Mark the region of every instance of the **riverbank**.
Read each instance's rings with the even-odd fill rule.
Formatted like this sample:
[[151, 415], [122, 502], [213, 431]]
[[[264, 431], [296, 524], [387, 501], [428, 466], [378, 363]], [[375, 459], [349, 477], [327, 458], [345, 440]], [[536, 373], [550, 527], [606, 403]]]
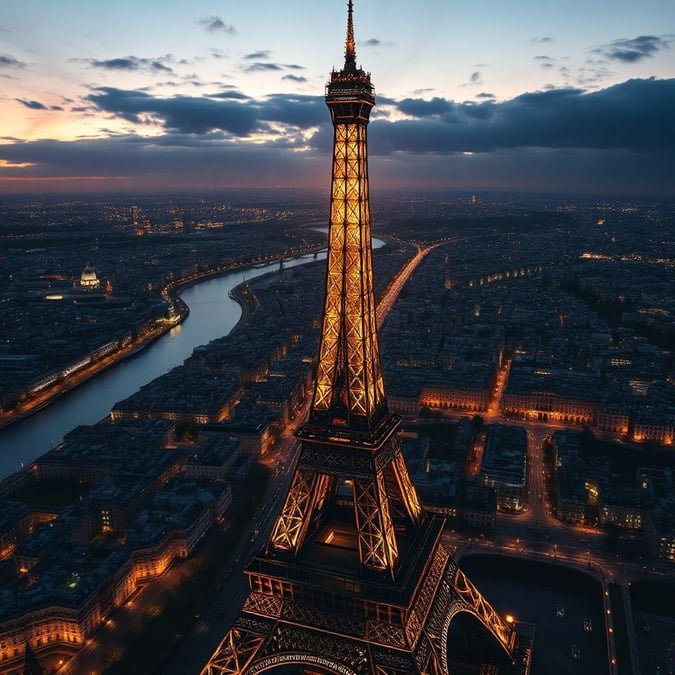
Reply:
[[174, 321], [161, 325], [150, 331], [134, 342], [73, 373], [64, 380], [48, 388], [35, 397], [27, 399], [16, 408], [0, 415], [0, 431], [14, 423], [25, 419], [38, 412], [51, 404], [62, 396], [95, 377], [116, 364], [137, 354], [185, 320], [189, 314], [189, 308], [182, 303], [185, 308]]

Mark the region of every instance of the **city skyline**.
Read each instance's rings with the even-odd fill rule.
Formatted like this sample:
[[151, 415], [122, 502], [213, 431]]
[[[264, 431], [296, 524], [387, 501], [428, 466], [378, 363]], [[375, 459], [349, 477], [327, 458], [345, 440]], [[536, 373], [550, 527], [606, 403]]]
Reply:
[[[334, 34], [335, 45], [342, 41], [342, 0], [308, 7], [298, 0], [277, 6], [199, 2], [167, 8], [145, 1], [140, 7], [124, 1], [109, 9], [74, 1], [58, 8], [40, 0], [27, 3], [10, 0], [0, 8], [0, 106], [4, 120], [0, 150], [0, 193], [191, 190], [254, 187], [321, 187], [326, 181], [331, 128], [323, 106], [323, 88], [332, 67], [339, 67], [343, 54], [323, 47], [326, 31]], [[653, 0], [638, 7], [629, 2], [569, 3], [564, 12], [550, 3], [540, 3], [535, 12], [523, 1], [504, 7], [490, 0], [471, 7], [428, 1], [421, 8], [402, 2], [364, 2], [357, 2], [357, 62], [374, 74], [377, 88], [370, 138], [375, 188], [589, 192], [605, 194], [673, 194], [675, 128], [669, 112], [675, 99], [674, 34], [664, 31], [675, 19], [675, 7], [664, 0]]]

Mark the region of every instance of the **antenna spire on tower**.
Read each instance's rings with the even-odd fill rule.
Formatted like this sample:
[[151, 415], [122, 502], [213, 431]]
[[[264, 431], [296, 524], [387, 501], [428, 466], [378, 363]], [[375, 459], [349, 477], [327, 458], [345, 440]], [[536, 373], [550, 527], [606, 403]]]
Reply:
[[345, 71], [352, 71], [356, 70], [355, 40], [354, 36], [353, 15], [353, 4], [352, 0], [349, 0], [348, 5], [348, 18], [346, 43], [345, 60]]

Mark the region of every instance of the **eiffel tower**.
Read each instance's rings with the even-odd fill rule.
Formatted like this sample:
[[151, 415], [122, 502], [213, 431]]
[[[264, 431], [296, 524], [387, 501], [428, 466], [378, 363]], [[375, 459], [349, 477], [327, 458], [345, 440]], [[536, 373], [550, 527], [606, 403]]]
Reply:
[[332, 74], [325, 93], [334, 128], [329, 244], [321, 343], [309, 420], [295, 433], [302, 445], [291, 484], [266, 547], [246, 565], [249, 592], [241, 612], [202, 671], [202, 675], [253, 674], [272, 669], [285, 673], [330, 673], [346, 675], [423, 673], [431, 675], [449, 674], [448, 636], [451, 623], [461, 614], [469, 614], [479, 626], [482, 640], [508, 664], [514, 661], [516, 632], [499, 616], [458, 567], [440, 541], [445, 521], [426, 512], [419, 501], [396, 437], [401, 418], [388, 410], [379, 353], [373, 281], [367, 155], [367, 124], [375, 100], [370, 75], [357, 67], [353, 23], [353, 2], [349, 0], [345, 66]]

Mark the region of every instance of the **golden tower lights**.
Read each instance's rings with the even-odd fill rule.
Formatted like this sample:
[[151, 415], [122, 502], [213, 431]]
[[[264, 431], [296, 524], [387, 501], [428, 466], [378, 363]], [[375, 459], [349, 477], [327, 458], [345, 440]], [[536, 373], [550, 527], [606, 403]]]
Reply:
[[201, 675], [254, 674], [280, 666], [298, 666], [291, 672], [396, 675], [407, 674], [448, 675], [447, 635], [451, 621], [462, 612], [473, 614], [508, 660], [513, 657], [515, 634], [461, 572], [441, 543], [444, 520], [426, 513], [421, 507], [396, 436], [401, 417], [388, 411], [379, 353], [373, 283], [366, 129], [375, 101], [370, 76], [356, 66], [352, 0], [349, 0], [345, 63], [341, 71], [333, 71], [325, 93], [334, 128], [329, 237], [324, 309], [318, 365], [309, 420], [297, 431], [301, 449], [290, 487], [265, 549], [253, 557], [246, 569], [250, 591], [240, 614], [205, 667]]

